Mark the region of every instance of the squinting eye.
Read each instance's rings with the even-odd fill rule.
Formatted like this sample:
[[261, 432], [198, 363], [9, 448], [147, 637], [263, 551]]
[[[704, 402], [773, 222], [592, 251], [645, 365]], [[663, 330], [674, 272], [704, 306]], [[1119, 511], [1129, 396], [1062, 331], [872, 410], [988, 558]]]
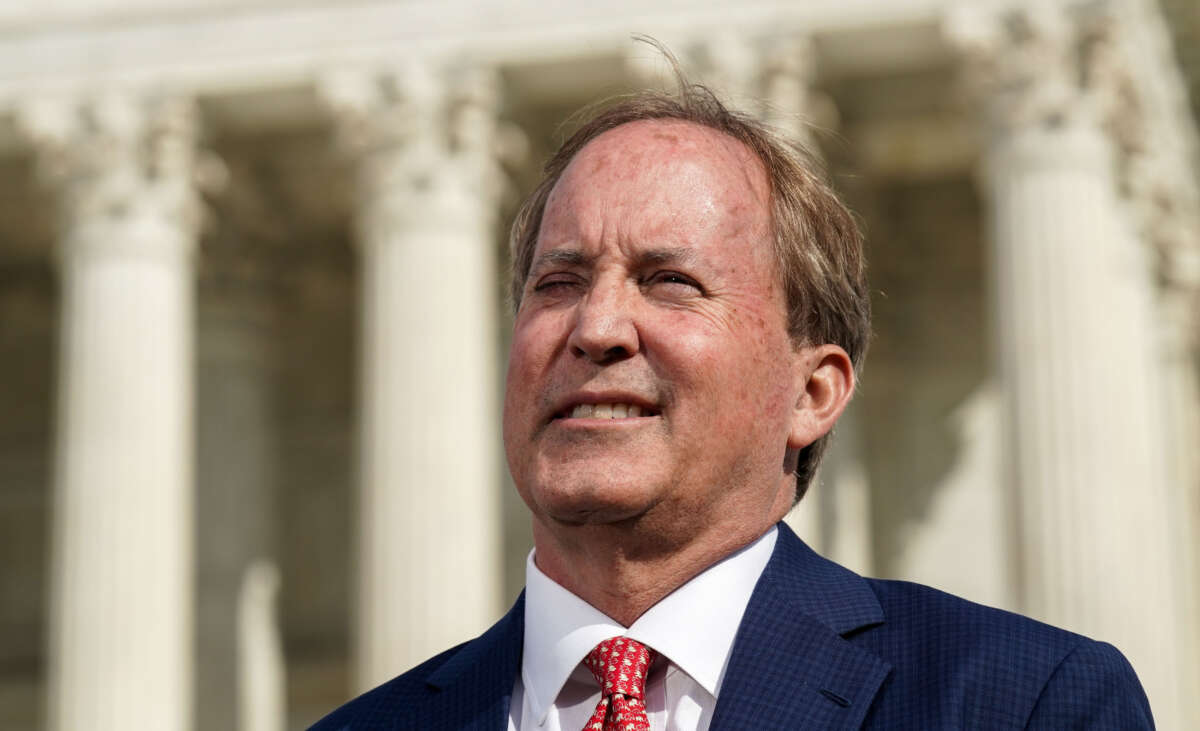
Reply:
[[702, 291], [702, 289], [696, 281], [680, 273], [667, 271], [669, 272], [660, 272], [655, 274], [647, 280], [647, 284], [657, 284], [680, 285], [692, 288], [698, 291]]
[[536, 292], [549, 292], [576, 285], [578, 281], [573, 278], [555, 277], [546, 277], [536, 283], [533, 289]]

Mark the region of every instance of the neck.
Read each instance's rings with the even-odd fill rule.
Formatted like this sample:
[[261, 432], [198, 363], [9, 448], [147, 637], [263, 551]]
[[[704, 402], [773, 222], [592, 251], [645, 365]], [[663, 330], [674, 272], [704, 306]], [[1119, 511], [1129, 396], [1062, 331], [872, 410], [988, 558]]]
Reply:
[[674, 544], [659, 531], [648, 530], [636, 520], [604, 525], [563, 525], [534, 519], [535, 563], [544, 574], [597, 609], [626, 627], [666, 596], [709, 567], [753, 542], [767, 532], [775, 521], [760, 525], [715, 528], [682, 544]]

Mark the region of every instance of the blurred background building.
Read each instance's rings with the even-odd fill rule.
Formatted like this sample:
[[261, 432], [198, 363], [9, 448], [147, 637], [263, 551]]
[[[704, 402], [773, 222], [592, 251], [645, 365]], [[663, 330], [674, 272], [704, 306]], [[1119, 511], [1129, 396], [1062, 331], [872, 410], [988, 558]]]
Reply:
[[948, 0], [606, 0], [600, 3], [277, 0], [8, 0], [0, 8], [0, 727], [7, 729], [301, 729], [355, 693], [488, 626], [519, 593], [530, 540], [524, 510], [506, 480], [497, 420], [507, 331], [505, 226], [578, 107], [663, 80], [664, 61], [630, 34], [649, 33], [673, 48], [689, 71], [744, 108], [808, 140], [867, 229], [877, 329], [860, 391], [817, 485], [790, 519], [816, 548], [866, 574], [914, 579], [1114, 642], [1138, 668], [1163, 728], [1200, 728], [1200, 547], [1200, 400], [1197, 350], [1200, 247], [1196, 122], [1200, 101], [1200, 6], [1193, 0], [1123, 0], [953, 3]]

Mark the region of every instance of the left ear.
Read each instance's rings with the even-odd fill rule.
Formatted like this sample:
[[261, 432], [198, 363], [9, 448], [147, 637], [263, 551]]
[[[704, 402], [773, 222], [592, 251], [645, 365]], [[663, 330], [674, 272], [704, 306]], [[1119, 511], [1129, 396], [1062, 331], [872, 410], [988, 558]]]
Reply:
[[853, 366], [847, 353], [839, 346], [831, 344], [803, 346], [795, 352], [795, 363], [798, 393], [792, 414], [792, 426], [787, 445], [796, 450], [807, 446], [829, 432], [848, 404], [853, 394], [856, 382]]

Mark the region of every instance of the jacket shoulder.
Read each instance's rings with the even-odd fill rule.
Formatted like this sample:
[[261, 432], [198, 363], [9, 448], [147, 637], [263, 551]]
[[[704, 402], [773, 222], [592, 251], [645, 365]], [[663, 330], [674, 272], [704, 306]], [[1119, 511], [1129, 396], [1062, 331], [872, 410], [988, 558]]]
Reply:
[[1106, 643], [1088, 641], [1079, 645], [1058, 665], [1040, 696], [1029, 721], [1028, 728], [1045, 729], [1085, 726], [1090, 729], [1154, 729], [1154, 723], [1148, 701], [1131, 665], [1115, 647]]
[[881, 604], [886, 619], [884, 636], [890, 635], [895, 650], [908, 642], [958, 648], [963, 652], [1006, 655], [1014, 654], [1034, 662], [1042, 661], [1051, 663], [1051, 667], [1076, 645], [1088, 638], [1015, 613], [979, 604], [928, 586], [905, 581], [865, 579]]
[[850, 640], [870, 649], [893, 665], [893, 672], [883, 688], [875, 720], [882, 727], [906, 727], [905, 719], [920, 718], [953, 719], [953, 726], [967, 728], [1052, 728], [1085, 726], [1089, 728], [1153, 728], [1148, 703], [1131, 666], [1115, 647], [1014, 613], [982, 605], [921, 585], [908, 582], [868, 579], [884, 611], [885, 622]]
[[443, 652], [335, 710], [312, 727], [318, 731], [362, 731], [380, 729], [419, 729], [425, 731], [499, 728], [507, 715], [514, 681], [520, 665], [524, 623], [524, 596], [523, 592], [506, 615], [479, 637]]
[[327, 715], [311, 727], [309, 731], [346, 731], [365, 728], [392, 728], [397, 708], [410, 708], [420, 703], [430, 692], [427, 679], [459, 653], [469, 643], [462, 643], [431, 658], [406, 672], [347, 702]]

